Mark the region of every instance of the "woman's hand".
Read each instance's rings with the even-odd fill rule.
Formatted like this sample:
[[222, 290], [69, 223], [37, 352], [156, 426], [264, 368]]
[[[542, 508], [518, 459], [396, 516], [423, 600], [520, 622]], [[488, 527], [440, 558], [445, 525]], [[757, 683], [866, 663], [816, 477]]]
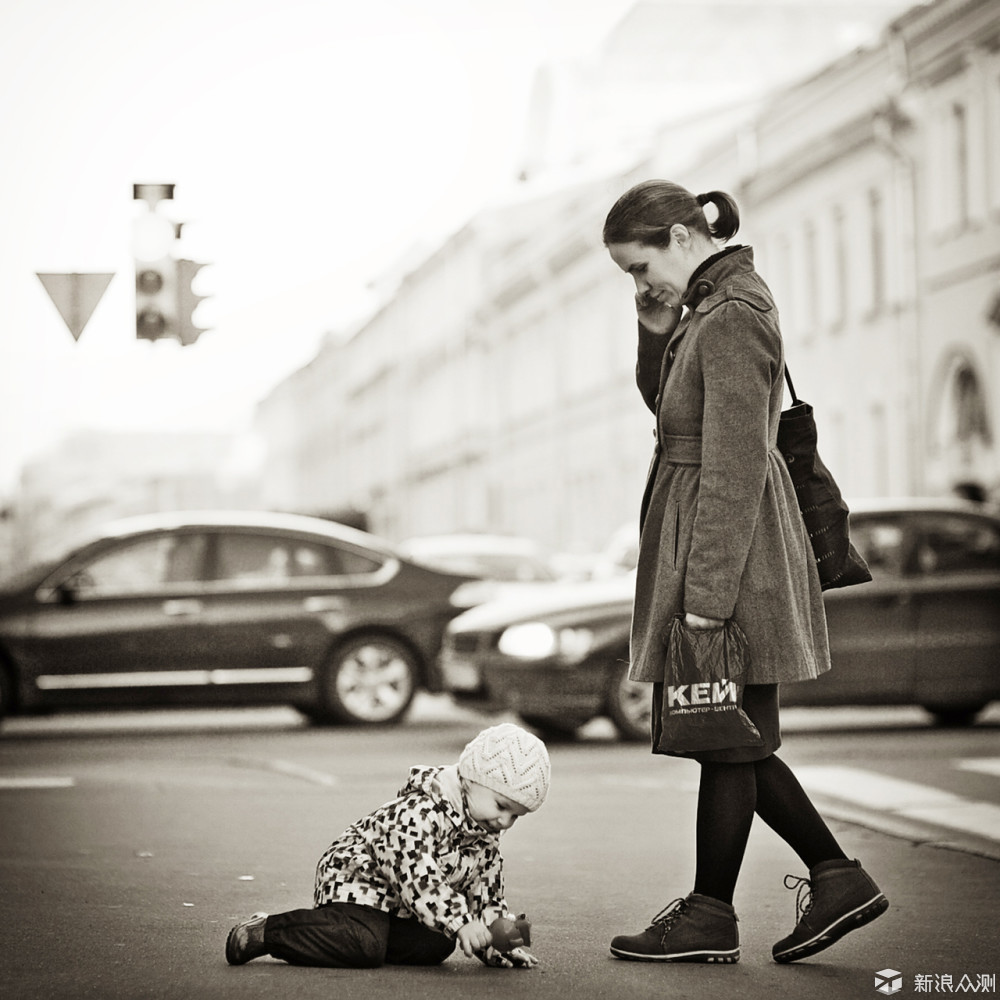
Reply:
[[636, 293], [635, 298], [638, 319], [646, 329], [655, 334], [667, 335], [673, 332], [679, 323], [682, 311], [679, 303], [662, 302], [646, 294]]
[[478, 921], [473, 921], [460, 928], [457, 934], [457, 941], [462, 951], [466, 957], [471, 957], [479, 951], [489, 948], [492, 942], [492, 937], [485, 923]]
[[694, 629], [708, 629], [721, 627], [725, 624], [724, 620], [718, 620], [709, 618], [705, 618], [691, 613], [685, 613], [684, 624], [688, 627]]

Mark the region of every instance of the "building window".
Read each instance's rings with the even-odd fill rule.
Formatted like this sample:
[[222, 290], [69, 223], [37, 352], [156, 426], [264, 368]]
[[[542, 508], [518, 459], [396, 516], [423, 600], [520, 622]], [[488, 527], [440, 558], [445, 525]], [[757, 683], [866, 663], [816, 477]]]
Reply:
[[928, 213], [932, 223], [932, 231], [947, 236], [953, 236], [967, 227], [973, 215], [974, 131], [968, 103], [963, 100], [949, 98], [941, 103], [932, 115], [928, 138], [929, 183], [927, 189]]
[[874, 403], [871, 408], [872, 470], [870, 484], [872, 496], [887, 496], [891, 494], [890, 470], [890, 453], [886, 412], [883, 403]]
[[1000, 73], [993, 78], [993, 87], [990, 106], [992, 110], [987, 125], [987, 149], [990, 160], [989, 169], [992, 191], [992, 209], [1000, 209]]
[[782, 311], [791, 321], [787, 324], [786, 333], [792, 330], [798, 330], [800, 325], [797, 321], [797, 297], [795, 293], [792, 269], [792, 254], [789, 238], [785, 233], [776, 235], [773, 241], [774, 278]]
[[821, 313], [818, 240], [815, 224], [811, 221], [807, 221], [804, 226], [802, 238], [802, 271], [803, 279], [800, 314], [800, 319], [805, 339], [809, 339], [817, 327]]
[[845, 325], [848, 313], [848, 265], [847, 230], [845, 213], [842, 207], [836, 206], [833, 213], [833, 240], [834, 268], [833, 323], [835, 329]]
[[885, 253], [885, 234], [884, 203], [880, 190], [873, 188], [868, 193], [871, 282], [871, 311], [878, 314], [884, 307], [885, 301], [885, 274], [886, 270]]
[[955, 209], [955, 221], [963, 228], [968, 224], [970, 216], [969, 167], [969, 143], [967, 110], [963, 104], [955, 101], [950, 110], [952, 167], [952, 186]]

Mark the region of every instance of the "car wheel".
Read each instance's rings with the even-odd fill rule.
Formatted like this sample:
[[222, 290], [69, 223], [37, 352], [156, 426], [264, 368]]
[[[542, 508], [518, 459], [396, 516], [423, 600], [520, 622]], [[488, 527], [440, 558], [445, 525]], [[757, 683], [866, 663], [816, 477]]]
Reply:
[[388, 635], [371, 633], [352, 637], [335, 649], [321, 678], [320, 702], [316, 713], [325, 721], [370, 725], [390, 724], [398, 721], [408, 709], [416, 692], [420, 670], [417, 656], [409, 646]]
[[522, 721], [528, 726], [537, 731], [543, 740], [550, 742], [562, 742], [574, 740], [577, 731], [587, 720], [576, 720], [557, 717], [540, 716], [531, 714], [521, 716]]
[[605, 701], [607, 713], [617, 729], [621, 738], [630, 741], [647, 741], [650, 737], [651, 715], [651, 687], [649, 683], [633, 681], [628, 678], [628, 662], [615, 661], [608, 672]]
[[931, 714], [938, 725], [945, 727], [964, 727], [972, 724], [977, 714], [985, 708], [985, 704], [975, 704], [977, 705], [955, 706], [946, 707], [930, 705], [923, 706], [926, 711]]

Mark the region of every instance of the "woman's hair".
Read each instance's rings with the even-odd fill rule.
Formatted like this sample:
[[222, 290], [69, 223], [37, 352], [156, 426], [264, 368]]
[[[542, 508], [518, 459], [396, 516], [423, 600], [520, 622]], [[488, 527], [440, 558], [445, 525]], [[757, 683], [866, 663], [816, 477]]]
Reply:
[[[648, 246], [665, 247], [669, 245], [671, 225], [680, 224], [707, 237], [724, 241], [734, 236], [739, 227], [739, 211], [735, 200], [725, 192], [714, 191], [696, 196], [681, 186], [665, 180], [647, 180], [631, 188], [618, 199], [608, 214], [603, 230], [603, 241], [606, 246], [619, 243], [637, 242]], [[703, 207], [710, 203], [716, 206], [718, 215], [714, 222], [709, 223]]]

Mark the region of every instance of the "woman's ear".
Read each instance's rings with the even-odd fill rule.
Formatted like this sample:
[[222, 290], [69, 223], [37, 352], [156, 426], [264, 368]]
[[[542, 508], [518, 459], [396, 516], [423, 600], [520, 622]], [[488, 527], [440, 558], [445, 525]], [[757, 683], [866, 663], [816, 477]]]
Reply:
[[670, 234], [671, 242], [676, 243], [680, 249], [685, 250], [689, 248], [691, 243], [691, 232], [684, 224], [676, 223], [670, 227]]

